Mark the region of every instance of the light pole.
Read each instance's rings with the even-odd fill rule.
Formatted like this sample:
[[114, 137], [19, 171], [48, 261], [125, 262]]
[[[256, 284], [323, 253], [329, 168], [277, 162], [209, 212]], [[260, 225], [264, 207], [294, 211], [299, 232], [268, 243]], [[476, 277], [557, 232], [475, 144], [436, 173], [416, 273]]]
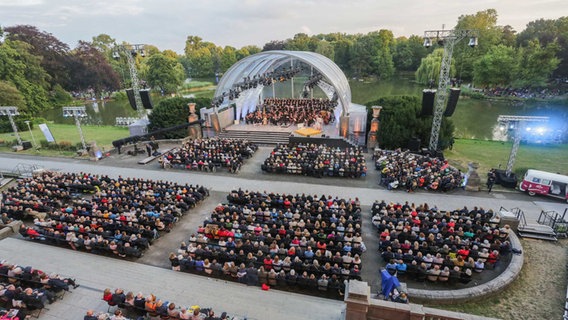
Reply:
[[515, 162], [517, 153], [520, 145], [521, 138], [521, 134], [527, 123], [532, 122], [548, 122], [550, 117], [540, 116], [523, 116], [503, 115], [499, 115], [498, 122], [506, 128], [510, 129], [513, 134], [513, 143], [512, 147], [508, 161], [506, 171], [506, 175], [510, 176]]
[[26, 124], [29, 130], [29, 132], [31, 136], [33, 145], [36, 150], [38, 149], [37, 145], [36, 144], [35, 138], [31, 129], [30, 122], [31, 121], [27, 120], [23, 122], [27, 123]]
[[1, 107], [0, 108], [0, 116], [8, 116], [11, 125], [14, 133], [18, 142], [19, 147], [20, 146], [22, 145], [22, 141], [20, 136], [18, 132], [17, 126], [13, 118], [15, 116], [19, 115], [18, 108], [13, 106], [3, 106]]
[[448, 88], [450, 84], [450, 72], [451, 62], [454, 46], [457, 43], [465, 37], [470, 37], [469, 46], [473, 48], [477, 45], [477, 39], [479, 32], [476, 30], [462, 30], [457, 29], [453, 30], [437, 30], [425, 31], [424, 36], [424, 46], [428, 48], [432, 45], [432, 40], [435, 39], [439, 44], [444, 46], [444, 53], [441, 64], [438, 88], [435, 101], [434, 109], [434, 113], [429, 146], [429, 151], [437, 151], [438, 147], [439, 134], [448, 92]]
[[119, 59], [122, 53], [126, 57], [132, 84], [132, 88], [134, 96], [136, 110], [140, 119], [147, 118], [147, 114], [142, 104], [142, 101], [140, 95], [140, 84], [134, 58], [139, 54], [141, 57], [145, 57], [145, 49], [144, 51], [145, 44], [135, 44], [129, 45], [126, 44], [122, 45], [117, 45], [112, 55], [114, 59]]
[[62, 109], [64, 118], [65, 117], [74, 117], [75, 121], [75, 123], [79, 132], [80, 137], [83, 149], [83, 150], [87, 150], [87, 148], [83, 133], [81, 127], [80, 119], [86, 117], [87, 115], [85, 106], [72, 106], [68, 107], [63, 107]]

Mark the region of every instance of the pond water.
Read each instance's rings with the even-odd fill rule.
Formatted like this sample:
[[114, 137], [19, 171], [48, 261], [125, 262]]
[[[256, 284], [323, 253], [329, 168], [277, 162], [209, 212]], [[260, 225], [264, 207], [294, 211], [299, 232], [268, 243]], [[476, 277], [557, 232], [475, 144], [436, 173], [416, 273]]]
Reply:
[[[550, 116], [551, 120], [547, 126], [561, 128], [566, 131], [568, 124], [568, 105], [567, 100], [555, 102], [519, 102], [471, 99], [462, 95], [459, 100], [455, 112], [451, 118], [455, 126], [455, 136], [459, 138], [490, 140], [503, 140], [497, 121], [498, 115]], [[353, 103], [364, 104], [384, 96], [397, 95], [420, 95], [424, 87], [415, 83], [410, 75], [385, 81], [368, 81], [350, 80]], [[88, 115], [81, 123], [95, 125], [115, 125], [115, 117], [136, 117], [136, 113], [130, 106], [127, 100], [90, 103], [85, 103]], [[63, 123], [74, 124], [73, 119], [63, 117], [61, 111], [57, 109], [44, 112], [40, 116], [57, 123]], [[290, 96], [291, 89], [289, 81], [276, 85], [275, 92], [277, 96]], [[295, 97], [300, 94], [302, 79], [297, 79], [295, 86]], [[264, 93], [267, 97], [272, 95], [272, 88], [266, 88]], [[316, 91], [314, 97], [323, 96], [323, 93]], [[158, 104], [155, 99], [154, 105]]]
[[[519, 102], [496, 100], [472, 99], [461, 95], [455, 111], [451, 118], [455, 126], [455, 136], [459, 138], [490, 140], [503, 140], [497, 121], [499, 115], [546, 116], [551, 117], [547, 127], [557, 128], [566, 132], [568, 124], [568, 106], [566, 101], [542, 102], [529, 101]], [[416, 95], [421, 96], [424, 86], [414, 83], [411, 78], [401, 77], [386, 81], [363, 81], [351, 80], [350, 84], [354, 103], [364, 104], [384, 96], [397, 95]]]

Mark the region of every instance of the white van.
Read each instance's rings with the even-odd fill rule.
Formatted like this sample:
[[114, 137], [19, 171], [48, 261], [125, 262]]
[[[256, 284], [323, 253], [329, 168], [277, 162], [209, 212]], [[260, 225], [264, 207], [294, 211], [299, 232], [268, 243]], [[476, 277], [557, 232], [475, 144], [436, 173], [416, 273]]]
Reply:
[[528, 169], [519, 187], [520, 191], [526, 191], [529, 195], [533, 196], [537, 194], [541, 195], [545, 195], [562, 199], [568, 201], [568, 176], [536, 170]]

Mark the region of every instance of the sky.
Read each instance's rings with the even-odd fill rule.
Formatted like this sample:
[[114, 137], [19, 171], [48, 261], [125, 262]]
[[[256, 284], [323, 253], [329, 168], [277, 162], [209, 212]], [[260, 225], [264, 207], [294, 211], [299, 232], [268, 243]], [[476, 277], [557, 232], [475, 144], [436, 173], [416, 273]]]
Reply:
[[108, 34], [119, 42], [138, 43], [155, 45], [161, 50], [170, 49], [182, 54], [187, 35], [195, 35], [221, 46], [229, 45], [238, 48], [247, 45], [256, 45], [260, 47], [272, 40], [284, 40], [302, 32], [309, 35], [338, 32], [352, 34], [388, 29], [398, 36], [422, 35], [424, 31], [455, 27], [459, 15], [471, 14], [491, 8], [496, 9], [499, 16], [498, 25], [510, 25], [518, 32], [522, 31], [528, 22], [542, 18], [553, 19], [568, 15], [568, 0], [562, 0], [409, 0], [185, 0], [0, 0], [0, 26], [11, 26], [21, 24], [28, 24], [50, 33], [73, 48], [79, 40], [90, 41], [95, 35]]

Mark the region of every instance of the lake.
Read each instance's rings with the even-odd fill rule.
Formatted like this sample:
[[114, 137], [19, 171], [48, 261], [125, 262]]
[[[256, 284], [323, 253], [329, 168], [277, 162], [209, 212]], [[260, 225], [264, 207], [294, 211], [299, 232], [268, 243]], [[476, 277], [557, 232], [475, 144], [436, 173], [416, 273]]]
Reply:
[[[459, 100], [455, 112], [451, 118], [455, 126], [455, 137], [460, 138], [490, 140], [499, 140], [503, 138], [500, 134], [497, 118], [502, 115], [547, 116], [552, 117], [549, 126], [561, 127], [566, 131], [568, 124], [568, 109], [567, 100], [555, 102], [516, 102], [496, 100], [483, 100], [467, 98], [462, 95]], [[350, 80], [353, 103], [364, 104], [384, 96], [399, 95], [421, 95], [424, 87], [413, 82], [413, 78], [408, 76], [382, 81], [368, 81]], [[136, 117], [136, 113], [130, 106], [127, 100], [120, 101], [108, 101], [104, 104], [99, 101], [95, 105], [91, 102], [85, 104], [87, 108], [88, 117], [82, 120], [83, 124], [98, 125], [115, 125], [115, 117]], [[74, 124], [73, 119], [63, 117], [61, 111], [57, 109], [44, 112], [40, 116], [58, 123]], [[291, 90], [289, 82], [279, 83], [275, 90], [277, 96], [289, 96]], [[298, 79], [295, 83], [295, 95], [298, 96], [301, 89], [302, 79]], [[265, 93], [266, 97], [271, 95], [272, 89], [267, 87]], [[321, 92], [316, 92], [315, 96], [322, 96]], [[157, 104], [156, 98], [153, 104]]]

